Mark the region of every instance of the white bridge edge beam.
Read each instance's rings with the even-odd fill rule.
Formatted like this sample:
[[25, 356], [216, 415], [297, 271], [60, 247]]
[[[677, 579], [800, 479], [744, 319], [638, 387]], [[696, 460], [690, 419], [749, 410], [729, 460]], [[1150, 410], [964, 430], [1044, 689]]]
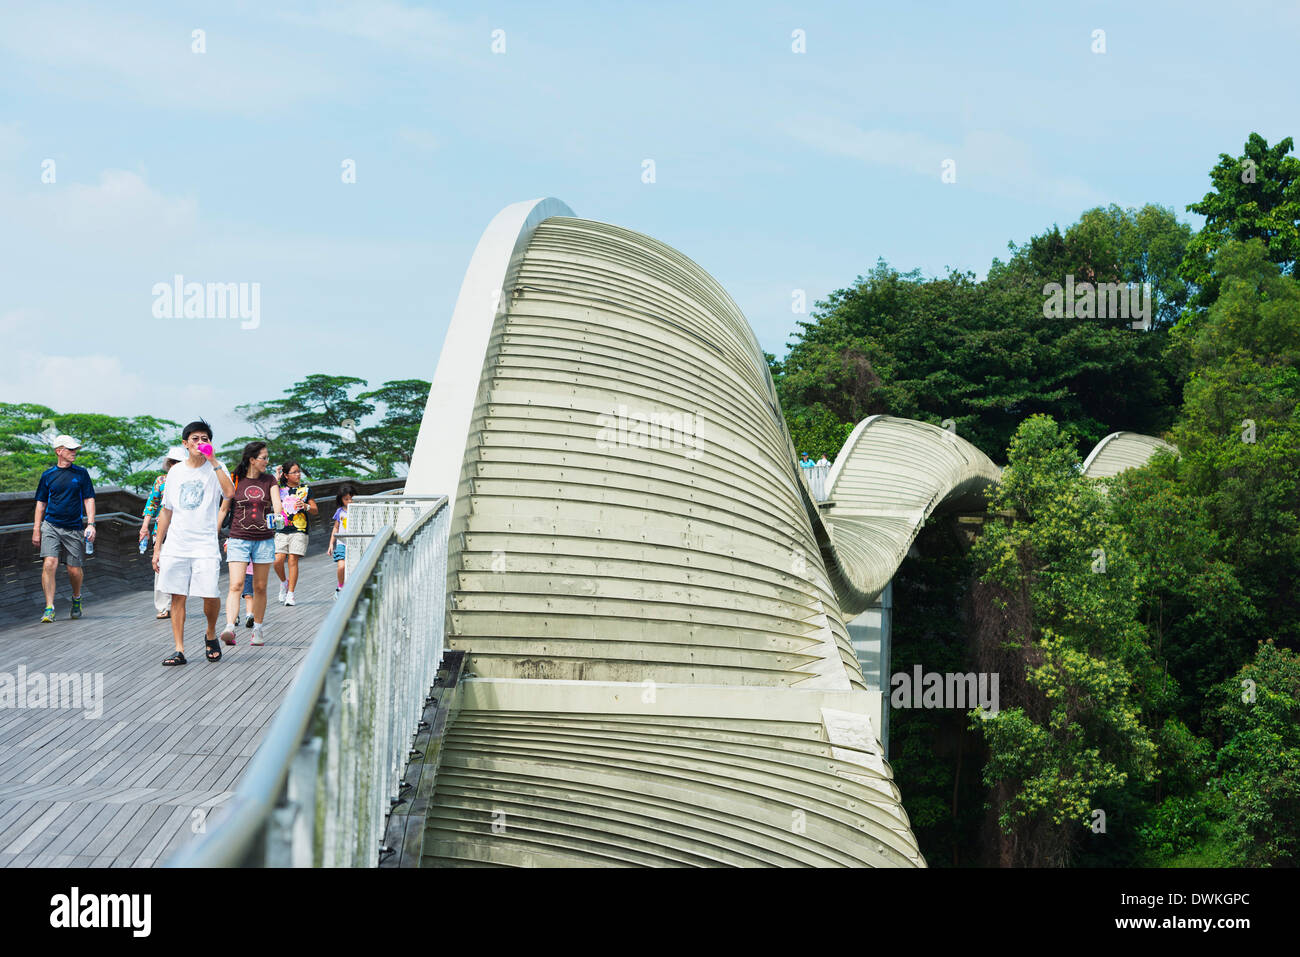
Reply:
[[406, 481], [405, 493], [448, 495], [448, 507], [454, 511], [469, 431], [484, 368], [487, 349], [497, 315], [508, 309], [509, 276], [523, 254], [537, 226], [549, 217], [575, 215], [566, 204], [552, 196], [515, 203], [504, 208], [493, 218], [479, 240], [464, 277], [433, 378]]

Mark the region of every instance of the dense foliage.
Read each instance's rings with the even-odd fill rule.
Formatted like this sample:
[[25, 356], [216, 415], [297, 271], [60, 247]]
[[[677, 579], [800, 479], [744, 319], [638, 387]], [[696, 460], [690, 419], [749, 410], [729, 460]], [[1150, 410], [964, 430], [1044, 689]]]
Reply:
[[[323, 477], [389, 478], [406, 473], [431, 384], [423, 380], [392, 380], [375, 389], [352, 395], [366, 380], [350, 377], [313, 374], [286, 389], [284, 398], [238, 406], [257, 434], [230, 439], [218, 454], [229, 463], [237, 460], [244, 444], [256, 438], [269, 443], [274, 463], [298, 460], [310, 476]], [[179, 442], [182, 423], [150, 416], [118, 417], [92, 413], [58, 413], [42, 405], [0, 403], [0, 491], [29, 491], [35, 489], [41, 473], [57, 461], [49, 443], [59, 432], [71, 435], [84, 445], [77, 462], [88, 468], [97, 481], [144, 491], [151, 486], [166, 451]]]
[[[867, 415], [884, 413], [938, 423], [952, 418], [959, 434], [993, 457], [1001, 456], [1018, 424], [1033, 413], [1051, 414], [1083, 449], [1103, 437], [1117, 420], [1138, 431], [1158, 432], [1170, 424], [1169, 399], [1177, 384], [1177, 368], [1161, 360], [1175, 318], [1188, 296], [1186, 284], [1175, 274], [1191, 232], [1169, 211], [1155, 205], [1128, 211], [1113, 207], [1089, 211], [1063, 234], [1056, 228], [1013, 249], [1009, 263], [994, 261], [985, 281], [963, 272], [926, 280], [916, 271], [901, 273], [882, 262], [852, 287], [832, 293], [819, 307], [773, 372], [797, 449], [814, 451]], [[1133, 320], [1115, 315], [1045, 318], [1045, 286], [1066, 283], [1066, 276], [1081, 283], [1151, 284], [1151, 330], [1134, 335]]]
[[237, 406], [237, 410], [253, 425], [255, 435], [234, 438], [225, 451], [235, 456], [244, 443], [257, 439], [268, 442], [275, 462], [299, 461], [307, 472], [314, 476], [384, 478], [406, 473], [431, 385], [425, 380], [392, 380], [373, 390], [352, 394], [367, 381], [356, 377], [313, 374], [284, 390], [284, 397]]
[[58, 434], [69, 434], [83, 444], [76, 463], [89, 469], [96, 480], [142, 491], [149, 487], [157, 473], [157, 465], [162, 453], [179, 438], [180, 423], [150, 416], [117, 417], [94, 413], [58, 413], [42, 405], [0, 403], [0, 491], [34, 491], [42, 471], [57, 463], [50, 442]]
[[[930, 279], [882, 264], [827, 298], [801, 327], [784, 360], [769, 360], [797, 449], [824, 451], [867, 415], [881, 413], [956, 424], [959, 433], [1006, 467], [977, 544], [968, 552], [931, 522], [894, 580], [893, 670], [984, 671], [1000, 675], [1001, 711], [994, 717], [901, 709], [891, 714], [891, 756], [914, 827], [931, 864], [1219, 866], [1300, 865], [1300, 363], [1300, 166], [1288, 137], [1272, 147], [1252, 133], [1240, 157], [1222, 156], [1210, 174], [1212, 191], [1188, 209], [1207, 218], [1196, 234], [1165, 207], [1092, 209], [1063, 231], [1055, 226], [994, 261], [983, 281], [963, 272]], [[1103, 483], [1082, 477], [1078, 457], [1105, 435], [1119, 429], [1164, 436], [1179, 449]], [[1086, 307], [1068, 316], [1043, 304], [1068, 283], [1149, 284], [1154, 294], [1149, 324]]]

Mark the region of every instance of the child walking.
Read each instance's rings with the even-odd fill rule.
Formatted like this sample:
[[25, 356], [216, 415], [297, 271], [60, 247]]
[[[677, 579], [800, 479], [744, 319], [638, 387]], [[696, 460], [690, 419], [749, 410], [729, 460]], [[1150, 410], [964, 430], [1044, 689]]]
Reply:
[[346, 532], [347, 526], [348, 507], [355, 493], [354, 486], [345, 483], [340, 489], [338, 495], [339, 506], [334, 513], [329, 549], [336, 563], [337, 581], [334, 597], [336, 601], [345, 581], [345, 573], [346, 545], [341, 541], [337, 541], [336, 537], [342, 532]]

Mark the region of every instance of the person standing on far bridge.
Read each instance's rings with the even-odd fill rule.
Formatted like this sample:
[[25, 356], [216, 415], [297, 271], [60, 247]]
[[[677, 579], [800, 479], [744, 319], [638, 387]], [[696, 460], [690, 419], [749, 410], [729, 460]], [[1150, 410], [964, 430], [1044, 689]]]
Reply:
[[46, 605], [41, 622], [53, 622], [57, 567], [62, 552], [72, 592], [71, 619], [78, 619], [82, 616], [81, 593], [85, 544], [95, 540], [95, 494], [89, 472], [74, 462], [82, 443], [63, 433], [53, 443], [58, 462], [41, 475], [35, 497], [36, 501], [32, 542], [39, 549], [42, 560], [42, 583]]
[[218, 542], [218, 512], [221, 500], [230, 498], [234, 492], [233, 483], [224, 466], [213, 458], [211, 426], [199, 419], [187, 425], [182, 434], [187, 457], [168, 472], [153, 554], [153, 567], [159, 574], [159, 589], [172, 594], [171, 619], [175, 650], [162, 664], [172, 666], [186, 664], [183, 636], [187, 595], [201, 596], [207, 624], [205, 639], [208, 661], [219, 661], [222, 654], [215, 632], [220, 608], [219, 576], [221, 560]]

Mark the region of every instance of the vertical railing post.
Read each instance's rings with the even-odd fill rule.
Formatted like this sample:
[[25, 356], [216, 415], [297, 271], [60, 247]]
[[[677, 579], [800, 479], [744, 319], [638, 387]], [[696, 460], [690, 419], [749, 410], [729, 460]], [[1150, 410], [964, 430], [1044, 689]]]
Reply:
[[288, 800], [299, 809], [294, 822], [290, 867], [309, 867], [318, 863], [316, 797], [318, 779], [321, 773], [321, 761], [323, 741], [322, 737], [313, 737], [302, 745], [295, 756], [288, 780]]

